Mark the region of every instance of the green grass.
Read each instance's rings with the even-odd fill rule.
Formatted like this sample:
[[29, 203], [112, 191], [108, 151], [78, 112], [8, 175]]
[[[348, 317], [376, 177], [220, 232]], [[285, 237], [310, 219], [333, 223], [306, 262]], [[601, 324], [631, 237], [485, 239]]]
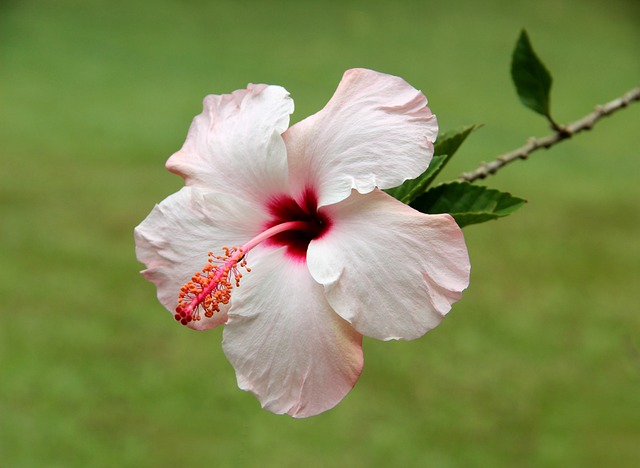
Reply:
[[543, 120], [521, 106], [509, 81], [509, 56], [521, 27], [526, 27], [537, 51], [554, 75], [552, 110], [560, 122], [577, 118], [639, 83], [637, 8], [632, 1], [565, 0], [528, 2], [343, 2], [65, 1], [4, 1], [0, 8], [0, 466], [630, 466], [640, 465], [640, 245], [638, 104], [602, 122], [593, 131], [506, 169], [487, 183], [529, 199], [528, 205], [510, 218], [465, 229], [473, 267], [471, 286], [443, 324], [419, 341], [392, 343], [365, 340], [365, 370], [356, 388], [335, 410], [302, 422], [264, 412], [252, 396], [237, 389], [233, 370], [220, 350], [221, 332], [194, 333], [176, 326], [156, 300], [153, 286], [138, 275], [131, 232], [157, 202], [181, 187], [181, 180], [165, 171], [164, 160], [182, 144], [191, 118], [200, 111], [204, 94], [229, 92], [254, 81], [285, 85], [296, 101], [295, 122], [324, 105], [345, 69], [362, 66], [399, 75], [425, 91], [443, 129], [484, 122], [463, 147], [444, 175], [451, 177], [547, 131]]

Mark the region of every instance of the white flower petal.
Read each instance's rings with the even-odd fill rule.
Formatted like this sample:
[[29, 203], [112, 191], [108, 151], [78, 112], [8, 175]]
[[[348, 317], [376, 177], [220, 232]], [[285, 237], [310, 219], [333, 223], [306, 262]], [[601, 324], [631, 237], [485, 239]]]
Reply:
[[[225, 246], [239, 246], [257, 234], [266, 220], [266, 216], [246, 202], [236, 197], [208, 192], [195, 188], [185, 187], [178, 192], [170, 196], [154, 208], [144, 221], [135, 230], [136, 254], [138, 259], [148, 267], [141, 273], [156, 285], [159, 300], [173, 315], [178, 304], [178, 295], [181, 287], [197, 272], [201, 271], [207, 262], [209, 251], [218, 252]], [[191, 328], [200, 329], [211, 328], [226, 322], [226, 307], [209, 319], [203, 316], [201, 321], [188, 323]]]
[[397, 186], [407, 179], [414, 178], [425, 171], [433, 155], [433, 143], [436, 139], [438, 128], [436, 118], [426, 106], [427, 100], [423, 94], [398, 77], [363, 69], [354, 69], [346, 72], [335, 93], [329, 102], [321, 111], [294, 125], [283, 134], [287, 147], [291, 186], [294, 194], [301, 193], [310, 186], [319, 192], [319, 206], [336, 203], [348, 197], [353, 188], [362, 193], [368, 193], [376, 187], [383, 189]]
[[336, 312], [353, 325], [356, 330], [364, 335], [384, 340], [397, 339], [414, 339], [421, 336], [439, 323], [469, 283], [470, 265], [467, 251], [461, 230], [450, 215], [425, 215], [377, 190], [366, 195], [355, 192], [345, 201], [323, 208], [333, 224], [325, 235], [311, 242], [307, 254], [307, 262], [312, 278], [324, 285], [327, 299]]
[[285, 146], [281, 135], [289, 125], [289, 116], [293, 111], [293, 101], [286, 90], [280, 86], [251, 85], [245, 90], [239, 90], [227, 95], [208, 95], [204, 100], [202, 113], [194, 118], [183, 147], [167, 160], [167, 169], [184, 177], [187, 185], [197, 186], [212, 191], [234, 194], [245, 198], [252, 198], [256, 201], [262, 200], [275, 193], [286, 191], [288, 174]]
[[295, 417], [308, 417], [332, 408], [353, 388], [362, 370], [363, 358], [360, 335], [331, 309], [324, 296], [323, 288], [311, 278], [304, 262], [289, 261], [283, 248], [276, 249], [260, 247], [246, 255], [252, 271], [244, 276], [242, 285], [234, 293], [228, 321], [223, 333], [223, 350], [235, 369], [239, 387], [255, 394], [264, 408], [278, 414], [286, 413]]

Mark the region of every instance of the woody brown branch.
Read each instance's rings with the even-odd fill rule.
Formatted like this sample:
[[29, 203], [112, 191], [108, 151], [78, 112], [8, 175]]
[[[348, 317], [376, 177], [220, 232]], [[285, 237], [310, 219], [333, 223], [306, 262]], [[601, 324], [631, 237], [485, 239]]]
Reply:
[[634, 101], [640, 101], [640, 86], [631, 90], [621, 97], [611, 101], [603, 105], [596, 106], [595, 110], [589, 114], [578, 120], [569, 124], [562, 126], [554, 133], [545, 137], [537, 138], [530, 138], [523, 146], [512, 151], [499, 156], [494, 160], [487, 163], [483, 162], [478, 168], [470, 172], [466, 172], [459, 176], [457, 180], [461, 181], [472, 182], [494, 174], [503, 167], [510, 163], [519, 159], [527, 159], [530, 154], [541, 148], [549, 148], [585, 130], [589, 130], [602, 118], [612, 114], [619, 110], [624, 108]]

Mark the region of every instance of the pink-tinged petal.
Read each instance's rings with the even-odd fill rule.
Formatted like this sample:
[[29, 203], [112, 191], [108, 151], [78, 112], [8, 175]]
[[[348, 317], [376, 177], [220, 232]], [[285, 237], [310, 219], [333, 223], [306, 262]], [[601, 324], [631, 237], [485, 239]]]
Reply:
[[343, 399], [356, 383], [363, 368], [362, 337], [333, 311], [325, 299], [323, 288], [311, 278], [304, 262], [289, 261], [283, 248], [260, 247], [246, 255], [252, 271], [244, 276], [242, 285], [234, 293], [228, 322], [224, 329], [223, 350], [235, 369], [239, 387], [256, 395], [263, 407], [277, 414], [286, 413], [294, 417], [308, 417], [330, 409]]
[[335, 311], [352, 324], [358, 332], [381, 340], [418, 338], [438, 324], [469, 283], [470, 263], [462, 232], [450, 215], [425, 215], [377, 190], [366, 195], [362, 195], [354, 191], [351, 197], [337, 204], [323, 208], [326, 214], [333, 222], [331, 229], [322, 237], [311, 242], [307, 254], [307, 264], [313, 278], [324, 286], [327, 299]]
[[376, 187], [383, 189], [400, 185], [404, 180], [416, 177], [424, 172], [433, 156], [433, 143], [436, 139], [438, 128], [436, 119], [427, 106], [427, 100], [423, 94], [398, 77], [363, 69], [353, 69], [346, 72], [335, 93], [329, 102], [321, 111], [294, 125], [283, 135], [287, 147], [292, 193], [302, 193], [309, 185], [319, 192], [319, 206], [336, 203], [348, 197], [353, 188], [362, 193], [368, 193]]
[[226, 95], [208, 95], [204, 100], [202, 113], [194, 118], [183, 147], [168, 159], [166, 166], [169, 170], [183, 176], [187, 185], [201, 187], [211, 191], [234, 194], [246, 198], [261, 200], [269, 196], [286, 190], [288, 177], [286, 149], [281, 135], [289, 125], [289, 115], [293, 112], [294, 104], [287, 91], [283, 87], [258, 84]]
[[[197, 188], [185, 187], [178, 192], [170, 196], [155, 207], [147, 217], [134, 231], [137, 259], [148, 267], [142, 273], [145, 277], [156, 285], [158, 300], [174, 315], [177, 306], [180, 288], [206, 265], [209, 251], [218, 252], [224, 246], [232, 247], [241, 245], [259, 232], [267, 216], [237, 197], [207, 192]], [[226, 322], [226, 311], [228, 307], [224, 306], [210, 320], [202, 315], [202, 321], [190, 322], [188, 326], [195, 329], [208, 329]]]

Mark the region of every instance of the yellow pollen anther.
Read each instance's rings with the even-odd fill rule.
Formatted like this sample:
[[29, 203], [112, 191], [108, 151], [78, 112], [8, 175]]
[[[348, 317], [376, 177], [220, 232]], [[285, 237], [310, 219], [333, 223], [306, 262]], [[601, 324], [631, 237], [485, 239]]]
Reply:
[[209, 251], [207, 262], [201, 271], [194, 274], [189, 282], [181, 287], [178, 297], [178, 303], [174, 317], [181, 324], [186, 325], [191, 322], [201, 320], [201, 310], [206, 318], [211, 318], [213, 314], [220, 311], [220, 306], [229, 303], [233, 287], [239, 287], [242, 275], [237, 268], [243, 267], [247, 272], [251, 271], [246, 265], [245, 251], [241, 248], [235, 247], [223, 247], [224, 255], [215, 255]]
[[242, 276], [238, 268], [244, 268], [246, 272], [251, 272], [251, 268], [247, 267], [246, 254], [257, 245], [273, 236], [286, 231], [308, 231], [310, 225], [305, 221], [289, 221], [270, 227], [240, 247], [222, 247], [223, 255], [217, 255], [209, 251], [207, 261], [201, 272], [195, 273], [189, 282], [182, 286], [178, 295], [178, 304], [175, 310], [174, 318], [182, 324], [186, 325], [193, 321], [200, 321], [202, 310], [205, 317], [211, 318], [213, 314], [220, 311], [220, 306], [229, 304], [233, 287], [239, 287]]

